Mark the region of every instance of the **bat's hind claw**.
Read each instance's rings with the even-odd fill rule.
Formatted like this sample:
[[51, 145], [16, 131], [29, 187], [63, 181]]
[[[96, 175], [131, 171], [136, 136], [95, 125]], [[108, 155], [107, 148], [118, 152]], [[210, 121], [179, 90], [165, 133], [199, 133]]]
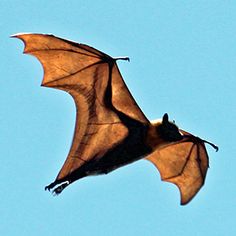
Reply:
[[[53, 195], [57, 195], [61, 193], [70, 183], [71, 182], [67, 181], [63, 183], [57, 187], [52, 191]], [[45, 192], [46, 190], [51, 191], [51, 189], [52, 189], [58, 184], [56, 181], [52, 183], [45, 187]]]
[[53, 187], [54, 189], [54, 187], [56, 184], [54, 182], [45, 187], [45, 191], [49, 190], [47, 191], [50, 191]]

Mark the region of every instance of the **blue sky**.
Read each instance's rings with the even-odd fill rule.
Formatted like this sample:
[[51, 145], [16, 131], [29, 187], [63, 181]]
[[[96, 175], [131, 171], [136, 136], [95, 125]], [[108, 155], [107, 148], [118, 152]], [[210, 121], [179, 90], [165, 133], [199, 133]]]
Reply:
[[[0, 235], [42, 235], [46, 236], [55, 235], [160, 235], [184, 235], [235, 235], [236, 205], [236, 166], [235, 129], [236, 111], [235, 106], [236, 94], [236, 1], [205, 1], [201, 0], [175, 1], [132, 1], [128, 0], [112, 1], [54, 1], [24, 1], [0, 0], [1, 53], [0, 106], [1, 155], [0, 176], [0, 210], [1, 214], [0, 227]], [[196, 197], [186, 206], [179, 206], [179, 192], [174, 185], [162, 182], [154, 166], [143, 160], [117, 170], [108, 175], [82, 179], [65, 190], [62, 195], [55, 197], [44, 191], [44, 186], [53, 181], [62, 165], [69, 150], [72, 138], [75, 118], [75, 108], [71, 97], [67, 94], [56, 90], [40, 87], [43, 73], [40, 63], [34, 58], [22, 54], [23, 43], [8, 36], [19, 32], [53, 33], [55, 35], [94, 46], [112, 56], [130, 56], [131, 62], [119, 62], [119, 67], [130, 90], [149, 119], [160, 118], [166, 112], [181, 128], [191, 132], [218, 145], [220, 149], [218, 153], [209, 147], [210, 165], [205, 185]]]

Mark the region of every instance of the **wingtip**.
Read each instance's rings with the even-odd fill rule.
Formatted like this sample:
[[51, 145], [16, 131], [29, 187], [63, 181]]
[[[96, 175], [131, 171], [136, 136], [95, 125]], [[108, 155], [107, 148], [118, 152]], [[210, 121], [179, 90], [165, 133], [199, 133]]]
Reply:
[[21, 38], [21, 36], [29, 34], [32, 34], [30, 33], [18, 33], [10, 35], [10, 38]]
[[10, 34], [10, 38], [16, 38], [20, 40], [26, 45], [24, 38], [24, 35], [27, 35], [29, 33], [19, 33], [11, 35]]
[[16, 38], [17, 36], [17, 34], [13, 34], [13, 35], [8, 36], [11, 38]]

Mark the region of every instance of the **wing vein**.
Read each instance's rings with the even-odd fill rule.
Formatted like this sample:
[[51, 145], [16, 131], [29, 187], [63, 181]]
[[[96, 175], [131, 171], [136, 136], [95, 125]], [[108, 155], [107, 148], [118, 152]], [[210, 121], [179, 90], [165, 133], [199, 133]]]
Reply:
[[192, 145], [192, 147], [190, 149], [185, 162], [182, 168], [179, 172], [179, 173], [170, 177], [164, 178], [162, 179], [165, 180], [169, 180], [176, 177], [181, 176], [183, 174], [186, 167], [188, 163], [188, 162], [190, 159], [192, 151], [195, 145]]
[[[47, 49], [31, 50], [24, 51], [27, 53], [32, 54], [36, 52], [51, 51], [63, 51], [67, 52], [74, 53], [90, 57], [94, 58], [98, 58], [101, 59], [101, 56], [95, 55], [97, 56], [81, 52], [75, 51], [71, 49], [53, 49], [49, 48]], [[83, 48], [82, 50], [84, 50]]]
[[[73, 76], [82, 72], [82, 71], [86, 71], [85, 70], [90, 68], [99, 64], [102, 64], [106, 62], [103, 61], [100, 61], [96, 62], [85, 67], [79, 70], [72, 73], [69, 73], [69, 72], [65, 70], [64, 71], [68, 73], [68, 75], [60, 78], [56, 79], [53, 80], [53, 84], [55, 82], [57, 82], [63, 79], [67, 79], [68, 77]], [[48, 84], [52, 83], [51, 80], [50, 82], [44, 83], [44, 85], [48, 85]], [[64, 69], [61, 69], [63, 68], [57, 67], [58, 69], [62, 70]]]

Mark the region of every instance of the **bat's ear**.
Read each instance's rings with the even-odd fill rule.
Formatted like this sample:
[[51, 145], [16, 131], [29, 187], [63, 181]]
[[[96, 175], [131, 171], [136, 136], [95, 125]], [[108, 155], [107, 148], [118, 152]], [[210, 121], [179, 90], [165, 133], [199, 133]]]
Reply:
[[168, 115], [169, 114], [165, 113], [162, 119], [162, 123], [165, 124], [169, 123], [169, 120]]

